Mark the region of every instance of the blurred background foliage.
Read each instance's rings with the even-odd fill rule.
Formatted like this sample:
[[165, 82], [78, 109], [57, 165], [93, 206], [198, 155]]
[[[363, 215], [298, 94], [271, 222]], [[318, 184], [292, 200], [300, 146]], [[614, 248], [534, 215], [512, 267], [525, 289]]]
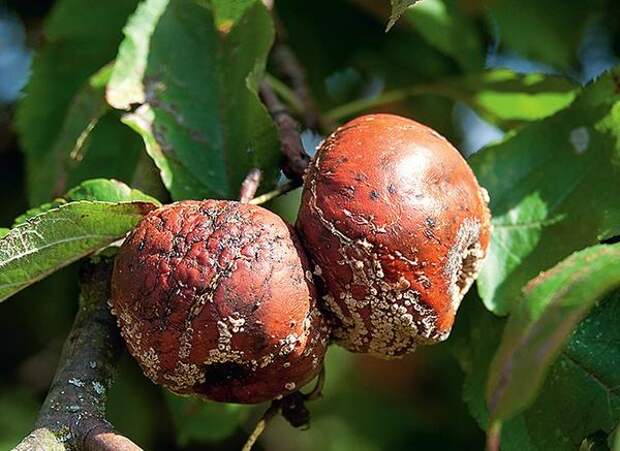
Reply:
[[[390, 12], [387, 0], [276, 0], [276, 9], [288, 43], [304, 64], [312, 92], [329, 128], [373, 106], [420, 120], [441, 132], [468, 155], [512, 130], [550, 114], [574, 99], [574, 89], [620, 61], [620, 2], [613, 0], [424, 0], [407, 11], [387, 35], [385, 31]], [[34, 203], [42, 202], [89, 177], [115, 177], [161, 198], [161, 184], [136, 176], [153, 168], [150, 159], [141, 159], [142, 140], [119, 121], [120, 114], [89, 103], [88, 91], [100, 89], [90, 76], [115, 57], [124, 24], [138, 1], [91, 2], [64, 0], [17, 0], [0, 3], [0, 226], [9, 228], [14, 218]], [[396, 361], [382, 361], [332, 348], [326, 361], [327, 379], [323, 398], [310, 406], [313, 417], [309, 431], [297, 432], [278, 418], [268, 429], [258, 446], [271, 450], [450, 450], [483, 449], [486, 420], [483, 392], [487, 368], [505, 321], [487, 312], [473, 291], [465, 300], [453, 335], [448, 341]], [[52, 377], [59, 353], [77, 306], [77, 279], [74, 265], [19, 293], [0, 312], [0, 449], [8, 449], [29, 432]], [[252, 407], [204, 403], [167, 394], [147, 381], [129, 357], [124, 359], [109, 398], [109, 420], [148, 450], [238, 449], [266, 406]], [[575, 415], [575, 406], [563, 406], [575, 386], [549, 383], [545, 397], [507, 428], [512, 450], [574, 449], [581, 436], [583, 449], [607, 449], [607, 433], [590, 432], [584, 419], [563, 422], [562, 416]], [[58, 131], [73, 98], [81, 92], [93, 117], [101, 117], [88, 141], [86, 159], [78, 168], [60, 167], [47, 149], [58, 144]], [[41, 68], [31, 86], [57, 97], [41, 110], [15, 114], [16, 104], [31, 74], [32, 55], [45, 44], [52, 44], [37, 62]], [[577, 353], [587, 338], [587, 329], [606, 330], [598, 323], [620, 315], [612, 299], [600, 304], [568, 345]], [[299, 189], [272, 202], [269, 207], [293, 222], [300, 198]], [[553, 75], [542, 81], [533, 76], [524, 83], [532, 90], [524, 95], [523, 81], [501, 72], [502, 68]], [[305, 146], [311, 152], [325, 130], [303, 132]], [[18, 142], [16, 120], [39, 128]], [[566, 380], [560, 377], [570, 362], [560, 361], [555, 364], [549, 380]], [[486, 78], [472, 75], [484, 69], [499, 69]], [[268, 73], [280, 78], [278, 65], [269, 64]], [[485, 86], [502, 85], [501, 94], [491, 89], [483, 96]], [[35, 188], [26, 192], [26, 179], [36, 179]], [[102, 22], [99, 13], [113, 21]], [[617, 333], [610, 343], [620, 343]]]

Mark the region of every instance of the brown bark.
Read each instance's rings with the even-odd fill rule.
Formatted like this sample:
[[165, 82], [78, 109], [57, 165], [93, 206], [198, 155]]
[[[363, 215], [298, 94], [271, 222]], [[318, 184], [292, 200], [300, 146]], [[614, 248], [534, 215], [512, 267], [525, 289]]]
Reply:
[[114, 319], [107, 308], [112, 262], [102, 259], [96, 263], [85, 263], [80, 274], [81, 291], [79, 309], [69, 336], [65, 343], [54, 379], [40, 412], [33, 432], [13, 449], [17, 451], [40, 450], [139, 451], [139, 447], [130, 440], [115, 432], [112, 426], [105, 418], [106, 394], [111, 385], [116, 365], [123, 346]]

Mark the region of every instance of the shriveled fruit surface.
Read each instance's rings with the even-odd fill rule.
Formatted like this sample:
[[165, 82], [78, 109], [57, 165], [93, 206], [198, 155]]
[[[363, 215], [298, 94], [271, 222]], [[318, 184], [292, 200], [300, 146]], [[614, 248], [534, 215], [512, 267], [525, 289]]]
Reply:
[[377, 114], [360, 117], [339, 128], [321, 145], [307, 173], [297, 227], [309, 255], [315, 264], [314, 270], [325, 282], [327, 294], [323, 297], [324, 305], [334, 316], [337, 324], [334, 334], [339, 343], [352, 351], [367, 352], [385, 357], [398, 356], [413, 350], [417, 344], [433, 343], [445, 339], [450, 332], [459, 303], [473, 281], [489, 243], [490, 223], [486, 191], [480, 188], [473, 173], [459, 153], [447, 140], [431, 129], [409, 119], [387, 114]]
[[226, 201], [184, 201], [161, 208], [149, 214], [125, 241], [116, 260], [112, 283], [112, 307], [131, 353], [138, 361], [148, 377], [178, 393], [196, 394], [216, 401], [250, 403], [265, 401], [296, 390], [317, 375], [322, 364], [329, 333], [316, 304], [315, 290], [305, 257], [293, 230], [276, 215], [260, 207]]

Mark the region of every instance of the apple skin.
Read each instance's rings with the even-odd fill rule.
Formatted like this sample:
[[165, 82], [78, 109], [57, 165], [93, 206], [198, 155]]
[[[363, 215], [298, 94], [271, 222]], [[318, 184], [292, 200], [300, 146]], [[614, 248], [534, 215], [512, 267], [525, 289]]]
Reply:
[[336, 343], [354, 352], [370, 353], [384, 358], [397, 357], [412, 351], [419, 344], [431, 344], [444, 340], [449, 334], [460, 302], [474, 280], [488, 248], [491, 228], [487, 194], [461, 155], [446, 139], [430, 128], [409, 119], [389, 114], [371, 114], [352, 120], [335, 131], [320, 146], [306, 174], [301, 206], [296, 227], [317, 273], [324, 283], [323, 308], [329, 312], [335, 324], [333, 333]]
[[180, 394], [190, 394], [221, 402], [258, 403], [294, 392], [320, 372], [329, 337], [329, 330], [317, 306], [316, 293], [306, 257], [293, 228], [276, 215], [261, 207], [229, 201], [206, 200], [202, 201], [185, 201], [165, 206], [148, 214], [124, 242], [116, 259], [112, 281], [111, 307], [130, 352], [150, 379]]

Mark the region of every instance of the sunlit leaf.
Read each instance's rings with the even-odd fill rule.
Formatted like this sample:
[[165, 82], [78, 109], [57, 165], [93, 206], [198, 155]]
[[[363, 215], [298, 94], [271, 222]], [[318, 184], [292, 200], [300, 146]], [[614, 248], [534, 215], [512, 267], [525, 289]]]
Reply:
[[505, 69], [497, 69], [469, 75], [460, 80], [455, 80], [447, 83], [447, 89], [454, 90], [454, 99], [463, 101], [488, 121], [504, 129], [508, 129], [520, 126], [530, 122], [545, 118], [568, 106], [575, 98], [577, 91], [577, 87], [574, 83], [563, 77], [539, 74], [521, 74]]
[[[610, 434], [620, 421], [620, 372], [617, 367], [620, 360], [620, 347], [616, 346], [620, 338], [620, 291], [616, 291], [600, 302], [578, 326], [550, 369], [534, 403], [520, 414], [504, 423], [501, 436], [501, 451], [575, 451], [585, 439], [596, 433]], [[506, 321], [493, 315], [478, 302], [464, 302], [451, 340], [467, 375], [464, 387], [464, 398], [470, 410], [483, 429], [487, 429], [489, 417], [484, 395], [488, 372]]]
[[420, 0], [390, 0], [391, 4], [391, 13], [389, 21], [386, 28], [386, 31], [389, 31], [407, 9], [409, 7], [410, 7]]
[[620, 109], [620, 93], [616, 80], [620, 69], [615, 69], [584, 89], [569, 107], [542, 121], [527, 126], [512, 134], [502, 143], [490, 146], [473, 156], [470, 162], [481, 184], [490, 192], [494, 228], [489, 253], [478, 278], [478, 288], [487, 308], [499, 314], [509, 313], [518, 298], [523, 286], [540, 272], [552, 266], [576, 250], [596, 244], [604, 233], [618, 228], [618, 214], [609, 214], [617, 209], [620, 196], [620, 124], [618, 116]]
[[259, 0], [244, 0], [235, 4], [222, 0], [201, 1], [161, 0], [148, 0], [142, 4], [125, 29], [126, 38], [121, 47], [107, 93], [109, 102], [119, 109], [128, 109], [130, 105], [143, 104], [124, 120], [142, 135], [149, 153], [159, 168], [164, 182], [174, 199], [211, 197], [232, 198], [237, 196], [241, 181], [253, 166], [264, 170], [263, 190], [273, 186], [278, 174], [279, 151], [276, 132], [271, 119], [257, 96], [257, 84], [262, 76], [274, 33], [270, 15]]
[[326, 113], [326, 117], [332, 120], [339, 120], [353, 116], [380, 105], [402, 101], [410, 97], [417, 98], [424, 95], [434, 95], [465, 103], [488, 121], [505, 129], [515, 128], [547, 117], [570, 105], [575, 98], [577, 91], [576, 85], [565, 78], [540, 74], [521, 74], [505, 69], [496, 69], [433, 82], [386, 92], [375, 97], [354, 101], [336, 108]]
[[37, 215], [72, 201], [93, 201], [116, 202], [141, 201], [149, 202], [159, 206], [160, 202], [154, 198], [128, 186], [120, 181], [104, 179], [93, 179], [84, 182], [68, 191], [65, 195], [50, 202], [31, 209], [25, 213], [16, 218], [13, 225], [14, 227]]
[[69, 201], [77, 201], [84, 200], [114, 202], [144, 201], [159, 205], [161, 204], [158, 200], [136, 189], [133, 189], [120, 181], [104, 179], [92, 179], [84, 182], [72, 189], [68, 191], [64, 198]]
[[33, 217], [26, 222], [14, 228], [0, 240], [0, 301], [4, 300], [20, 290], [78, 259], [100, 249], [122, 237], [136, 225], [143, 215], [155, 207], [152, 203], [142, 202], [130, 202], [120, 203], [80, 201], [62, 205]]
[[549, 369], [579, 322], [596, 302], [607, 293], [620, 286], [620, 245], [598, 245], [572, 255], [528, 284], [518, 305], [509, 318], [500, 346], [491, 365], [487, 387], [487, 399], [491, 414], [494, 418], [502, 420], [512, 417], [525, 408], [535, 399]]

